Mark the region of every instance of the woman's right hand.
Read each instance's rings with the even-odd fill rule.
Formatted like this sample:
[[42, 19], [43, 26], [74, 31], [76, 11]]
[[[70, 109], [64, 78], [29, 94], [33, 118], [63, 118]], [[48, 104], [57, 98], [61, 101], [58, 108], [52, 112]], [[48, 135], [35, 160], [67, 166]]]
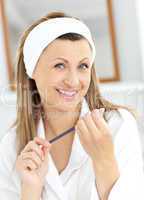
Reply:
[[39, 186], [43, 187], [46, 174], [47, 174], [48, 168], [48, 158], [49, 152], [51, 148], [51, 144], [47, 141], [41, 138], [37, 137], [35, 137], [34, 140], [30, 141], [25, 147], [17, 158], [16, 163], [16, 169], [19, 173], [21, 178], [22, 183], [33, 186]]

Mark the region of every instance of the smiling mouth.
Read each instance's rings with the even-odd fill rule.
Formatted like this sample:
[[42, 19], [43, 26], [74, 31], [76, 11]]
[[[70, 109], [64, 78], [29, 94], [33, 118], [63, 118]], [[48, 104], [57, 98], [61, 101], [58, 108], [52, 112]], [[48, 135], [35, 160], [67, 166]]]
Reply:
[[56, 89], [56, 90], [60, 95], [62, 97], [67, 100], [71, 100], [76, 96], [78, 92], [76, 91], [65, 91], [60, 89]]

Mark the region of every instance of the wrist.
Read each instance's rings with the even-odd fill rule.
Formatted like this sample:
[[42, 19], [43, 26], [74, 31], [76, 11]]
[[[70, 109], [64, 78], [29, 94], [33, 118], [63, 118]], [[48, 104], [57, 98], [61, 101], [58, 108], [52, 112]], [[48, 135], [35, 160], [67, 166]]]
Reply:
[[40, 182], [38, 183], [31, 183], [23, 181], [21, 183], [22, 188], [23, 187], [28, 187], [34, 190], [37, 189], [39, 190], [42, 189], [44, 184]]
[[42, 189], [43, 188], [41, 184], [40, 185], [34, 184], [36, 185], [32, 185], [27, 183], [22, 182], [21, 187], [21, 192], [22, 200], [40, 200], [41, 197]]
[[111, 164], [109, 163], [101, 165], [95, 162], [93, 162], [93, 164], [96, 180], [96, 187], [98, 191], [99, 195], [100, 196], [102, 200], [105, 199], [107, 199], [112, 188], [120, 176], [120, 173], [118, 167], [117, 162], [111, 162]]

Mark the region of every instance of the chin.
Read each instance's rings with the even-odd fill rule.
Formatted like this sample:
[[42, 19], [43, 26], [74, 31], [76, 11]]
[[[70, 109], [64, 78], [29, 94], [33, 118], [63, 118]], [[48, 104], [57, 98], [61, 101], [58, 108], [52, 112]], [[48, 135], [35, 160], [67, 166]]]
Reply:
[[76, 110], [77, 106], [78, 106], [79, 102], [78, 103], [76, 102], [72, 102], [66, 103], [62, 102], [54, 108], [58, 109], [57, 110], [64, 112], [72, 111]]

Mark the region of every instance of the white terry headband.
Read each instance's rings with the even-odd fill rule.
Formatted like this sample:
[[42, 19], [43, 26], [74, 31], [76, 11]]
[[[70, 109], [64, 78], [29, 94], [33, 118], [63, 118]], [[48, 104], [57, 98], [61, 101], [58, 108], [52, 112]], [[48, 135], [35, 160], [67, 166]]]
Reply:
[[82, 22], [81, 21], [74, 18], [66, 17], [62, 17], [58, 18], [53, 18], [43, 22], [38, 25], [30, 32], [25, 41], [23, 49], [24, 63], [25, 63], [26, 71], [30, 78], [32, 78], [32, 75], [38, 60], [43, 50], [54, 40], [58, 37], [64, 34], [69, 33], [76, 33], [81, 35], [88, 40], [89, 43], [92, 49], [92, 56], [91, 65], [94, 61], [96, 52], [95, 51], [95, 47], [94, 43], [92, 39], [91, 33], [88, 27]]

